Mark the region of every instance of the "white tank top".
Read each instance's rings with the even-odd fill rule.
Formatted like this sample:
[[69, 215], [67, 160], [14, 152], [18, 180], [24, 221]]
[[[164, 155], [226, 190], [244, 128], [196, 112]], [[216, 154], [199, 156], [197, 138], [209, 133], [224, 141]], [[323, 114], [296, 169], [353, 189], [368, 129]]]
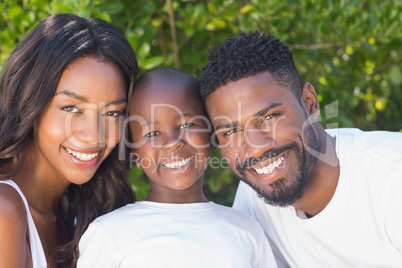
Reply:
[[32, 258], [33, 268], [45, 268], [47, 265], [46, 259], [39, 235], [36, 228], [31, 214], [29, 208], [27, 200], [18, 186], [14, 181], [10, 180], [2, 181], [0, 179], [0, 183], [8, 184], [14, 188], [20, 195], [25, 205], [25, 208], [27, 215], [29, 234], [30, 245]]

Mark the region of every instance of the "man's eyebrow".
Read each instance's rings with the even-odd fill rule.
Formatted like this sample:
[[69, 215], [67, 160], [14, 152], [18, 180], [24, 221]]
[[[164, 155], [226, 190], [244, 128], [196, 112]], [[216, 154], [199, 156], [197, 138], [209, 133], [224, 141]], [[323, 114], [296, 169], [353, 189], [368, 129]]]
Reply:
[[283, 105], [283, 103], [274, 103], [269, 106], [261, 110], [256, 113], [255, 113], [253, 117], [258, 118], [265, 116], [268, 111], [272, 109], [281, 105]]
[[215, 131], [217, 131], [221, 129], [225, 129], [237, 127], [239, 125], [238, 122], [231, 122], [233, 123], [223, 124], [218, 124], [215, 129]]
[[56, 96], [57, 95], [65, 95], [72, 98], [76, 99], [83, 102], [88, 102], [88, 99], [85, 97], [81, 95], [79, 95], [73, 92], [66, 90], [62, 90], [64, 91], [58, 92], [54, 95]]
[[[259, 111], [252, 116], [258, 118], [262, 117], [270, 110], [281, 105], [283, 105], [283, 103], [274, 103]], [[215, 131], [217, 131], [221, 129], [226, 129], [231, 128], [238, 127], [239, 123], [236, 121], [237, 122], [233, 122], [226, 124], [218, 124], [215, 129]]]

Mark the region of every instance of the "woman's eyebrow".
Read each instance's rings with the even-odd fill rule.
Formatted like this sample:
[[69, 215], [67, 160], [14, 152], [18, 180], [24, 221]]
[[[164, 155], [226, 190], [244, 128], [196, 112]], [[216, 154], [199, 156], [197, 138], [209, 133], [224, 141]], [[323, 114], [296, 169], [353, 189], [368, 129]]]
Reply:
[[112, 105], [117, 105], [125, 103], [124, 104], [128, 101], [127, 100], [125, 97], [122, 98], [115, 101], [113, 101], [107, 104], [106, 107]]
[[56, 93], [55, 96], [60, 95], [65, 95], [72, 98], [76, 99], [83, 102], [88, 102], [88, 99], [85, 97], [81, 95], [79, 95], [71, 91], [66, 90], [62, 90], [64, 91], [58, 92]]
[[[64, 95], [78, 100], [84, 102], [89, 102], [87, 98], [86, 97], [75, 93], [71, 91], [66, 90], [62, 90], [64, 91], [58, 92], [54, 95]], [[124, 103], [126, 103], [127, 99], [124, 97], [115, 101], [109, 102], [111, 103], [106, 104], [106, 107], [112, 105], [118, 105]]]

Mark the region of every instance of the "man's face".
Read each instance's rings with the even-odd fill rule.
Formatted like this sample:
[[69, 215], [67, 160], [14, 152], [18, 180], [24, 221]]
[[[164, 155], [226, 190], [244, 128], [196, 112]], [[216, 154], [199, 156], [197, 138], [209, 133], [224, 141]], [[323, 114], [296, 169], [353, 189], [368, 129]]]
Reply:
[[206, 98], [207, 111], [212, 121], [220, 147], [223, 156], [228, 159], [231, 170], [245, 182], [251, 186], [268, 204], [283, 206], [290, 205], [303, 196], [304, 191], [308, 182], [308, 178], [315, 168], [316, 159], [306, 151], [306, 147], [318, 151], [319, 146], [317, 137], [307, 118], [310, 114], [307, 103], [300, 103], [290, 90], [278, 84], [269, 73], [265, 72], [257, 75], [236, 81], [219, 88]]

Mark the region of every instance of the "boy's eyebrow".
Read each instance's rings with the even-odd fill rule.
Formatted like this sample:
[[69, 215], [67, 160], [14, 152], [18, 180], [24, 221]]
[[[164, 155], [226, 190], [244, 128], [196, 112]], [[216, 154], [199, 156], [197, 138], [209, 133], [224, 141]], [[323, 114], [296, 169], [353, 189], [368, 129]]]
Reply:
[[158, 123], [155, 121], [150, 121], [150, 122], [142, 124], [141, 123], [141, 128], [156, 124]]
[[88, 99], [85, 97], [81, 95], [79, 95], [73, 92], [66, 90], [62, 90], [64, 91], [58, 92], [54, 95], [56, 96], [57, 95], [65, 95], [72, 98], [76, 99], [83, 102], [88, 102]]
[[186, 117], [186, 116], [190, 117], [194, 117], [195, 116], [191, 113], [180, 113], [182, 114], [178, 114], [175, 119], [180, 119], [182, 117]]
[[[258, 118], [262, 117], [270, 110], [283, 104], [284, 103], [274, 103], [259, 111], [253, 115], [254, 118]], [[218, 124], [215, 129], [217, 131], [221, 129], [233, 128], [238, 126], [239, 124], [237, 121], [226, 124]]]

